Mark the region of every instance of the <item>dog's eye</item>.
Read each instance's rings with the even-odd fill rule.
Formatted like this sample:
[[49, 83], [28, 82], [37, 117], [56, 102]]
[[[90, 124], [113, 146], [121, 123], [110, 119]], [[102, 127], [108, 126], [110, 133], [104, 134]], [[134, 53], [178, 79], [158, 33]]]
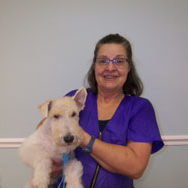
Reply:
[[71, 117], [75, 117], [76, 116], [76, 112], [73, 112], [71, 115]]
[[53, 117], [56, 119], [57, 119], [61, 116], [56, 114], [55, 114]]

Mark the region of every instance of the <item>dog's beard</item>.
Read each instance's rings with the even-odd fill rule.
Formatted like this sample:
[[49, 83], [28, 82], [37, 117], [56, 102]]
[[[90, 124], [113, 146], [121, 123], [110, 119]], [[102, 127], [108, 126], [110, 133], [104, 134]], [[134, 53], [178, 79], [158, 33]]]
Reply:
[[75, 147], [75, 148], [80, 145], [81, 141], [81, 139], [75, 136], [74, 135], [74, 140], [72, 142], [68, 143], [64, 141], [64, 137], [62, 136], [58, 136], [60, 137], [53, 138], [53, 140], [54, 144], [58, 147]]
[[58, 153], [65, 154], [63, 153], [67, 153], [67, 154], [75, 150], [78, 146], [78, 144], [73, 143], [69, 144], [60, 142], [55, 141], [57, 142], [54, 142], [54, 143], [56, 147], [57, 149], [58, 147]]

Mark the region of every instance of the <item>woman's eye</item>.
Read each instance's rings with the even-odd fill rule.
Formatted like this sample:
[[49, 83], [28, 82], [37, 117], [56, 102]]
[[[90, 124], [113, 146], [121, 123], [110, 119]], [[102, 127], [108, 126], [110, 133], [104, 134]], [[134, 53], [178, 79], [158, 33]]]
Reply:
[[122, 59], [117, 59], [117, 63], [120, 64], [124, 63], [124, 60]]
[[102, 59], [98, 62], [101, 64], [105, 64], [106, 62], [106, 60], [104, 59]]
[[57, 114], [53, 116], [55, 119], [59, 119], [60, 115], [57, 115]]
[[104, 58], [98, 58], [97, 61], [99, 64], [106, 64], [107, 60]]

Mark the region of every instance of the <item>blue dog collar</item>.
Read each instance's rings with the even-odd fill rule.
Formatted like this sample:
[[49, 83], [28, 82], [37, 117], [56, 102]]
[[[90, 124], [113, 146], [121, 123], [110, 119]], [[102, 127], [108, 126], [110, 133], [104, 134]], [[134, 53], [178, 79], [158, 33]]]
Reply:
[[[68, 163], [69, 159], [69, 155], [68, 154], [64, 154], [62, 158], [63, 168], [64, 170], [65, 168]], [[64, 172], [63, 172], [61, 180], [58, 186], [58, 188], [66, 188], [66, 185]]]

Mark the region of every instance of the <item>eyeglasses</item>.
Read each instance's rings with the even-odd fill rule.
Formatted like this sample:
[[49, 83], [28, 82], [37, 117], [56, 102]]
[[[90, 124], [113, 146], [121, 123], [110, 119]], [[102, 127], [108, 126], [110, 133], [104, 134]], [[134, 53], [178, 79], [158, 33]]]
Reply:
[[102, 58], [98, 57], [100, 58], [96, 58], [96, 63], [98, 63], [98, 65], [102, 66], [106, 66], [111, 62], [118, 67], [121, 67], [125, 65], [125, 63], [129, 60], [126, 58], [116, 58], [112, 59], [104, 58], [100, 57]]

